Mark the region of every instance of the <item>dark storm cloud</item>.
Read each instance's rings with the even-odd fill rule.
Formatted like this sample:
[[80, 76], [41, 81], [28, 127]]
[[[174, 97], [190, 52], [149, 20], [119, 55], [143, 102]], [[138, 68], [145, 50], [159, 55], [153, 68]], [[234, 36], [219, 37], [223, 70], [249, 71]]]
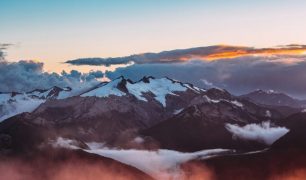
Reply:
[[112, 79], [122, 75], [133, 80], [141, 79], [141, 77], [151, 75], [157, 77], [161, 77], [166, 76], [186, 82], [189, 82], [201, 87], [215, 86], [226, 89], [235, 94], [240, 94], [255, 90], [256, 89], [271, 89], [282, 92], [285, 92], [298, 97], [306, 97], [306, 56], [252, 56], [214, 61], [210, 62], [206, 61], [191, 61], [183, 63], [165, 64], [136, 64], [123, 68], [119, 68], [113, 72], [106, 72], [106, 76]]
[[70, 87], [78, 86], [84, 83], [90, 83], [96, 81], [96, 78], [100, 78], [104, 74], [98, 71], [85, 74], [79, 72], [74, 70], [69, 73], [63, 72], [62, 74], [52, 73], [48, 73], [43, 71], [43, 63], [31, 61], [8, 62], [4, 60], [0, 62], [0, 92], [12, 92], [10, 91], [21, 92], [30, 91], [34, 89], [46, 89], [50, 88], [54, 86], [65, 87], [69, 86]]

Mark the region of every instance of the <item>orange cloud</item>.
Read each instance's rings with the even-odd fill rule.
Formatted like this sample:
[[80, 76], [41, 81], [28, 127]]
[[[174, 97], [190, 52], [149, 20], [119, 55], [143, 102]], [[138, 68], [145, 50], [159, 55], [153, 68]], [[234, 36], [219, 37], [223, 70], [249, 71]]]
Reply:
[[[306, 47], [302, 46], [301, 47], [297, 47], [291, 48], [293, 47], [279, 48], [273, 48], [253, 49], [241, 47], [235, 47], [233, 49], [225, 50], [220, 50], [220, 52], [213, 52], [209, 54], [205, 55], [191, 55], [185, 56], [180, 58], [181, 61], [185, 61], [193, 59], [197, 59], [204, 60], [212, 61], [222, 59], [228, 59], [240, 57], [245, 56], [264, 55], [264, 56], [271, 55], [305, 55], [306, 53]], [[225, 47], [232, 47], [234, 46], [222, 46]]]
[[295, 45], [281, 46], [273, 48], [258, 48], [238, 46], [219, 45], [215, 46], [200, 47], [187, 49], [180, 49], [155, 53], [145, 53], [132, 55], [123, 57], [101, 58], [83, 58], [72, 60], [67, 61], [64, 63], [75, 65], [83, 65], [98, 66], [102, 65], [106, 66], [124, 64], [128, 64], [132, 62], [136, 64], [163, 63], [178, 63], [186, 61], [195, 60], [211, 61], [221, 59], [228, 59], [240, 57], [245, 56], [256, 56], [260, 55], [264, 56], [275, 55], [305, 55], [306, 51], [306, 45]]

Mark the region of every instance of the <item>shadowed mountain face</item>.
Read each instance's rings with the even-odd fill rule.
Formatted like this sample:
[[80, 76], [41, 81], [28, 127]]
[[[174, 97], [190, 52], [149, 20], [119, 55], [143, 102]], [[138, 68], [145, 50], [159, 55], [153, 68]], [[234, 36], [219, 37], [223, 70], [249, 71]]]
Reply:
[[290, 129], [290, 132], [289, 132], [273, 144], [273, 147], [276, 148], [284, 149], [291, 148], [306, 149], [306, 130], [305, 132], [306, 126], [306, 114], [305, 112], [302, 112], [295, 114], [288, 117], [281, 122], [282, 125], [285, 126]]
[[241, 149], [263, 148], [266, 145], [255, 142], [251, 142], [232, 138], [232, 134], [227, 130], [225, 124], [227, 123], [245, 125], [251, 123], [259, 123], [269, 118], [263, 117], [257, 117], [246, 110], [232, 104], [226, 101], [222, 102], [216, 103], [204, 103], [188, 107], [178, 115], [167, 120], [151, 128], [147, 129], [143, 132], [144, 135], [153, 137], [158, 140], [163, 148], [170, 149], [178, 149], [184, 151], [195, 151], [203, 149], [214, 148]]
[[[47, 154], [54, 154], [51, 159], [60, 157], [67, 160], [69, 167], [72, 157], [65, 152], [72, 151], [77, 157], [79, 152], [74, 149], [66, 150], [58, 153], [57, 148], [51, 144], [61, 136], [75, 141], [77, 149], [89, 149], [88, 143], [93, 142], [102, 144], [108, 148], [117, 148], [150, 150], [165, 149], [188, 152], [200, 151], [204, 149], [214, 149], [218, 148], [235, 150], [237, 156], [229, 155], [208, 161], [208, 165], [225, 174], [224, 169], [229, 159], [233, 159], [233, 166], [243, 166], [238, 162], [245, 162], [243, 152], [262, 150], [271, 147], [271, 151], [266, 152], [262, 155], [249, 155], [251, 159], [260, 156], [261, 160], [250, 161], [250, 165], [255, 166], [259, 164], [272, 154], [275, 158], [280, 156], [289, 157], [286, 148], [288, 147], [300, 150], [304, 148], [304, 125], [305, 113], [295, 106], [289, 107], [287, 103], [283, 106], [265, 105], [255, 102], [251, 99], [233, 96], [225, 90], [215, 88], [206, 90], [198, 88], [190, 84], [180, 82], [167, 78], [156, 79], [152, 77], [146, 77], [136, 82], [121, 77], [110, 82], [106, 82], [75, 94], [73, 89], [67, 88], [53, 88], [48, 91], [31, 91], [32, 95], [22, 94], [32, 99], [22, 99], [31, 104], [33, 99], [44, 100], [33, 111], [17, 115], [4, 120], [0, 124], [0, 154], [7, 156], [30, 157], [48, 160]], [[90, 155], [82, 151], [81, 156], [85, 158], [86, 162], [92, 158], [108, 165], [109, 160]], [[140, 179], [147, 175], [136, 173], [136, 176], [131, 179]], [[16, 93], [14, 97], [12, 93], [6, 102], [10, 102], [12, 98], [21, 94]], [[279, 150], [283, 151], [274, 156], [274, 152]], [[61, 147], [68, 145], [62, 142]], [[83, 158], [79, 163], [84, 163]], [[268, 161], [274, 162], [273, 158]]]
[[281, 106], [286, 106], [296, 108], [301, 108], [306, 106], [305, 102], [301, 100], [295, 99], [283, 93], [276, 92], [272, 90], [265, 91], [261, 90], [256, 90], [258, 91], [251, 92], [247, 94], [240, 96], [241, 98], [248, 99], [256, 103], [264, 105]]
[[215, 178], [218, 179], [264, 179], [305, 179], [306, 175], [305, 173], [306, 169], [306, 157], [305, 153], [306, 149], [306, 135], [305, 131], [306, 125], [306, 113], [298, 113], [284, 119], [279, 123], [291, 130], [272, 144], [268, 150], [257, 153], [253, 153], [241, 155], [232, 155], [214, 158], [209, 160], [203, 161], [200, 163], [207, 165], [205, 166], [215, 172]]

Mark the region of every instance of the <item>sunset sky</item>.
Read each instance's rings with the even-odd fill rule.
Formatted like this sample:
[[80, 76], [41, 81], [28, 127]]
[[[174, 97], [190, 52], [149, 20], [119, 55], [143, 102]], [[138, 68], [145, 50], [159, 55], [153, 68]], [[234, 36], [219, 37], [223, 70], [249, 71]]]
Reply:
[[[166, 50], [222, 44], [238, 45], [258, 47], [268, 47], [295, 43], [302, 44], [306, 42], [306, 25], [304, 21], [306, 14], [306, 0], [232, 0], [215, 0], [211, 1], [205, 0], [150, 0], [143, 1], [131, 0], [114, 0], [110, 1], [98, 0], [28, 0], [24, 1], [16, 0], [0, 0], [0, 37], [1, 43], [9, 43], [14, 44], [7, 49], [7, 60], [14, 61], [25, 59], [30, 59], [44, 62], [46, 71], [59, 71], [68, 66], [58, 63], [73, 59], [89, 57], [115, 57], [147, 52], [157, 52]], [[87, 70], [89, 68], [81, 67]]]

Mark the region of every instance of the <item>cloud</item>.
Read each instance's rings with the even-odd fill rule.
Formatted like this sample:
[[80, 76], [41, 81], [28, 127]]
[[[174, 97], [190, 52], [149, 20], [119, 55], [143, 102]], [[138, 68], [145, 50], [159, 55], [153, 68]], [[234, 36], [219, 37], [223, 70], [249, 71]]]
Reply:
[[306, 50], [306, 45], [294, 45], [279, 46], [272, 48], [259, 48], [236, 46], [228, 46], [224, 45], [203, 47], [165, 51], [158, 53], [147, 53], [115, 58], [87, 58], [67, 61], [66, 63], [77, 65], [103, 65], [108, 66], [114, 64], [125, 64], [130, 63], [128, 67], [118, 68], [113, 72], [107, 72], [107, 77], [114, 79], [121, 75], [125, 76], [133, 80], [137, 80], [146, 75], [158, 77], [166, 76], [186, 82], [192, 83], [203, 88], [219, 87], [229, 90], [231, 93], [239, 95], [258, 89], [268, 90], [271, 89], [291, 95], [298, 98], [306, 98], [306, 83], [304, 83], [306, 76], [306, 58], [305, 54]]
[[272, 89], [281, 92], [287, 93], [293, 96], [301, 98], [306, 98], [306, 83], [304, 83], [306, 78], [306, 56], [284, 55], [276, 55], [272, 56], [247, 56], [229, 59], [225, 59], [216, 61], [190, 61], [182, 63], [175, 63], [135, 64], [122, 68], [117, 68], [114, 72], [106, 71], [106, 76], [111, 79], [116, 78], [121, 75], [136, 81], [144, 76], [149, 76], [162, 77], [167, 76], [185, 82], [189, 82], [203, 88], [208, 88], [214, 86], [226, 89], [232, 93], [237, 94], [242, 94], [247, 93], [256, 89], [260, 89], [267, 90]]
[[8, 47], [12, 45], [13, 44], [9, 44], [8, 43], [4, 44], [0, 44], [0, 61], [3, 61], [5, 56], [5, 54], [4, 49], [5, 51]]
[[[157, 179], [183, 179], [183, 173], [180, 168], [180, 165], [191, 160], [198, 159], [207, 159], [215, 156], [222, 155], [228, 153], [232, 153], [235, 151], [223, 149], [216, 149], [197, 151], [199, 152], [185, 153], [181, 152], [172, 150], [161, 149], [154, 151], [147, 150], [125, 149], [110, 149], [99, 143], [87, 143], [90, 149], [82, 149], [89, 153], [96, 154], [101, 156], [110, 158], [123, 163], [134, 167], [148, 174]], [[58, 148], [78, 149], [75, 141], [59, 137], [54, 143], [53, 147]]]
[[251, 47], [233, 46], [221, 45], [216, 46], [200, 47], [195, 48], [185, 49], [181, 49], [168, 51], [164, 51], [159, 53], [146, 53], [127, 56], [123, 57], [103, 58], [84, 58], [66, 61], [66, 63], [76, 65], [93, 65], [97, 66], [101, 65], [108, 66], [113, 65], [133, 63], [138, 64], [163, 63], [175, 63], [188, 61], [193, 60], [209, 60], [207, 61], [222, 59], [235, 58], [244, 56], [265, 55], [292, 55], [301, 54], [306, 51], [306, 45], [295, 45], [281, 46], [273, 48], [263, 48], [259, 49]]
[[103, 73], [100, 71], [95, 71], [87, 73], [81, 73], [77, 71], [73, 70], [69, 73], [63, 71], [61, 74], [44, 72], [43, 69], [44, 64], [40, 62], [29, 61], [9, 62], [4, 60], [0, 62], [0, 92], [13, 92], [11, 91], [20, 92], [25, 92], [30, 91], [36, 89], [48, 89], [54, 86], [65, 87], [72, 87], [79, 86], [91, 83], [97, 83], [96, 78], [100, 78], [103, 77]]
[[210, 150], [206, 150], [190, 153], [184, 153], [176, 151], [161, 149], [156, 151], [140, 150], [136, 150], [132, 149], [122, 150], [112, 149], [102, 148], [104, 149], [85, 150], [90, 153], [97, 154], [102, 156], [111, 158], [118, 161], [132, 166], [152, 176], [157, 179], [182, 179], [183, 174], [179, 167], [182, 164], [191, 160], [198, 159], [206, 159], [213, 156], [220, 154], [224, 154], [225, 152], [229, 152], [228, 150], [218, 149]]
[[243, 126], [242, 127], [237, 125], [231, 124], [226, 124], [226, 129], [232, 133], [234, 137], [243, 139], [248, 140], [253, 140], [265, 143], [265, 144], [270, 145], [274, 143], [277, 140], [284, 135], [290, 131], [287, 128], [283, 127], [272, 127], [270, 123], [271, 122], [264, 122], [261, 124], [250, 124]]

